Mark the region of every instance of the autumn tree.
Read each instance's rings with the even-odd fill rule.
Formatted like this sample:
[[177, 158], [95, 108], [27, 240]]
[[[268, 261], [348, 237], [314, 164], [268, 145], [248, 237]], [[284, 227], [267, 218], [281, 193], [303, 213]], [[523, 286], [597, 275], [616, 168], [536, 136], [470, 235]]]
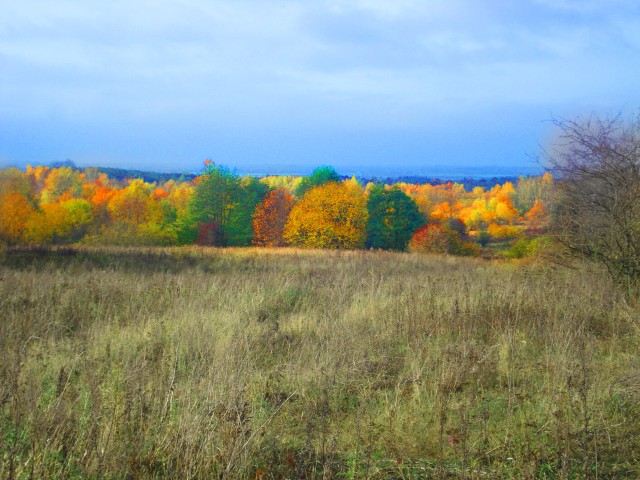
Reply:
[[331, 182], [311, 189], [304, 196], [292, 209], [284, 231], [284, 238], [290, 245], [312, 248], [356, 249], [365, 247], [367, 216], [366, 199], [362, 189], [346, 183]]
[[59, 168], [52, 168], [49, 172], [44, 181], [44, 187], [41, 194], [43, 203], [52, 203], [60, 199], [63, 194], [67, 193], [69, 197], [77, 197], [81, 196], [83, 177], [80, 172], [70, 167], [61, 167]]
[[280, 247], [285, 245], [285, 240], [283, 235], [285, 226], [294, 204], [294, 197], [283, 188], [278, 188], [267, 193], [263, 200], [258, 205], [253, 216], [253, 232], [254, 230], [253, 244], [258, 246], [273, 247]]
[[51, 167], [45, 166], [38, 166], [32, 167], [31, 165], [27, 165], [26, 168], [25, 175], [29, 180], [32, 186], [34, 192], [38, 195], [42, 192], [46, 178], [48, 175]]
[[524, 219], [526, 223], [531, 229], [536, 230], [542, 229], [546, 227], [548, 222], [548, 214], [547, 210], [544, 205], [540, 200], [536, 200], [530, 210], [524, 215]]
[[557, 182], [557, 196], [552, 217], [552, 231], [555, 238], [567, 253], [598, 261], [604, 265], [616, 280], [635, 286], [640, 280], [640, 116], [627, 123], [620, 116], [612, 119], [603, 119], [593, 116], [584, 120], [555, 120], [560, 133], [559, 141], [543, 154]]
[[405, 250], [412, 233], [423, 223], [423, 218], [416, 204], [411, 198], [396, 187], [387, 190], [381, 184], [372, 187], [369, 193], [367, 204], [369, 219], [367, 225], [367, 236], [366, 247], [371, 248], [376, 248], [398, 250]]
[[476, 246], [462, 238], [460, 233], [445, 225], [433, 223], [421, 227], [415, 231], [410, 240], [408, 246], [408, 251], [416, 253], [446, 253], [454, 255], [477, 255], [479, 252]]
[[449, 233], [445, 228], [438, 224], [428, 224], [430, 225], [425, 225], [416, 230], [412, 236], [408, 245], [409, 251], [416, 253], [448, 253], [449, 249]]
[[495, 203], [495, 211], [496, 219], [500, 221], [505, 223], [512, 224], [518, 220], [519, 216], [518, 211], [514, 208], [510, 199], [504, 199]]
[[553, 186], [553, 175], [549, 172], [545, 172], [542, 176], [520, 177], [515, 188], [515, 193], [513, 197], [514, 206], [517, 208], [521, 215], [524, 214], [532, 208], [536, 202], [541, 202], [544, 204], [548, 204], [551, 198]]
[[1, 196], [11, 193], [17, 193], [24, 196], [29, 200], [33, 199], [33, 189], [28, 176], [16, 168], [12, 167], [0, 170], [0, 196]]
[[27, 236], [27, 224], [30, 218], [35, 212], [35, 208], [23, 193], [11, 192], [0, 196], [0, 241], [4, 241], [8, 243], [20, 243], [25, 241]]
[[143, 223], [150, 220], [150, 212], [149, 203], [151, 190], [149, 186], [142, 179], [135, 179], [130, 182], [128, 186], [118, 191], [113, 195], [108, 204], [108, 210], [113, 220], [122, 222], [133, 225]]
[[87, 200], [71, 198], [63, 201], [44, 204], [41, 207], [41, 212], [34, 216], [29, 224], [29, 232], [30, 240], [40, 243], [66, 243], [80, 240], [85, 234], [88, 228], [94, 220], [93, 208]]
[[166, 199], [173, 209], [175, 213], [175, 228], [178, 244], [184, 244], [193, 243], [195, 236], [195, 230], [191, 215], [190, 205], [194, 190], [194, 186], [189, 182], [182, 182], [172, 186], [169, 190], [169, 194]]
[[292, 195], [296, 195], [298, 188], [305, 177], [295, 176], [271, 175], [260, 178], [260, 182], [264, 183], [266, 185], [271, 189], [275, 190], [281, 188], [285, 189], [288, 193]]
[[128, 186], [114, 193], [108, 204], [109, 214], [113, 221], [110, 225], [103, 226], [100, 236], [102, 241], [109, 244], [136, 245], [170, 245], [176, 243], [176, 233], [173, 223], [176, 215], [166, 199], [154, 197], [152, 184], [145, 183], [142, 179], [132, 179]]

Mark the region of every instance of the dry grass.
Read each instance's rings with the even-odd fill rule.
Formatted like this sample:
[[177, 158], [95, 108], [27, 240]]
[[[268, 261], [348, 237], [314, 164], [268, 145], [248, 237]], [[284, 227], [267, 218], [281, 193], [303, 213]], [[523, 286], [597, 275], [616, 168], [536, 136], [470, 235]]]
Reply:
[[0, 478], [636, 478], [640, 477], [640, 411], [639, 308], [614, 291], [605, 276], [581, 271], [556, 270], [537, 265], [390, 253], [236, 249], [84, 249], [4, 251], [0, 268]]

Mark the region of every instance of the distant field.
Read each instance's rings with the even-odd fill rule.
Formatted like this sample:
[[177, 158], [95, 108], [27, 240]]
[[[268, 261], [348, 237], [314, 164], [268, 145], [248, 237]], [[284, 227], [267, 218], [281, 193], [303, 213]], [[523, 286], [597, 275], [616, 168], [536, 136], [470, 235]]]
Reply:
[[62, 248], [55, 250], [0, 250], [0, 478], [375, 478], [640, 478], [640, 307], [613, 290], [606, 276], [594, 271], [561, 269], [535, 262], [523, 263], [383, 252], [189, 248], [139, 249]]

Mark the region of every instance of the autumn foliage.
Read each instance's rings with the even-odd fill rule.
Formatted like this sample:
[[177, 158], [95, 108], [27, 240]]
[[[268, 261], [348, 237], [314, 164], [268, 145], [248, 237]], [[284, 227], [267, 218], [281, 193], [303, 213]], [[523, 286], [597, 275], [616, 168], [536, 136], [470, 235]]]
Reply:
[[26, 227], [29, 219], [36, 211], [24, 195], [16, 192], [11, 192], [0, 197], [0, 238], [11, 243], [17, 243], [25, 241], [27, 237], [27, 231]]
[[363, 191], [359, 186], [332, 182], [310, 189], [304, 196], [292, 209], [284, 231], [284, 238], [291, 245], [310, 248], [351, 249], [364, 248], [366, 236], [366, 227], [368, 216], [366, 205], [366, 198]]
[[283, 188], [279, 188], [269, 192], [257, 207], [253, 217], [253, 232], [254, 230], [253, 244], [257, 246], [270, 247], [280, 247], [285, 245], [285, 240], [283, 235], [285, 226], [290, 213], [294, 205], [294, 197]]
[[417, 253], [448, 253], [448, 243], [447, 232], [440, 224], [430, 224], [419, 228], [412, 236], [409, 243], [409, 251]]
[[272, 176], [259, 179], [248, 176], [240, 177], [234, 171], [207, 161], [201, 174], [192, 181], [147, 182], [138, 178], [116, 180], [94, 168], [79, 169], [66, 166], [58, 168], [28, 166], [24, 172], [14, 168], [0, 170], [0, 241], [9, 244], [59, 244], [70, 243], [136, 245], [169, 245], [197, 243], [202, 245], [279, 247], [290, 246], [309, 248], [352, 249], [371, 248], [454, 254], [492, 254], [530, 241], [546, 233], [553, 180], [550, 175], [522, 178], [516, 183], [506, 182], [487, 189], [477, 187], [468, 192], [463, 185], [451, 182], [436, 185], [399, 183], [389, 185], [369, 183], [364, 187], [354, 178], [344, 180], [329, 166], [320, 167], [307, 177]]

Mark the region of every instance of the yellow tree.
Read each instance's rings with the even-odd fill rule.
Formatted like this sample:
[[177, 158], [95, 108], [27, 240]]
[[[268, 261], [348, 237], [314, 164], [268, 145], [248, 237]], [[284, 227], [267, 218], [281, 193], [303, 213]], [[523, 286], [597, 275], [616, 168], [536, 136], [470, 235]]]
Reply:
[[127, 187], [118, 191], [113, 195], [108, 204], [108, 210], [113, 220], [135, 225], [141, 224], [150, 220], [150, 186], [140, 179], [133, 179]]
[[511, 224], [517, 221], [518, 217], [518, 212], [513, 206], [510, 199], [506, 199], [505, 201], [501, 201], [497, 202], [495, 209], [497, 219], [506, 223]]
[[93, 222], [94, 218], [92, 205], [86, 199], [78, 199], [72, 198], [63, 201], [45, 204], [41, 206], [41, 212], [37, 215], [32, 217], [32, 221], [29, 224], [29, 234], [30, 240], [40, 243], [47, 243], [49, 242], [60, 243], [79, 240], [85, 234], [87, 227]]
[[77, 197], [81, 196], [82, 190], [82, 185], [83, 177], [80, 172], [69, 167], [52, 168], [44, 180], [44, 187], [41, 196], [42, 203], [52, 203], [58, 200], [66, 193], [68, 197]]
[[27, 165], [25, 174], [30, 181], [33, 186], [35, 192], [39, 195], [43, 189], [45, 184], [46, 177], [48, 176], [51, 167], [45, 166], [38, 166], [32, 167], [31, 165]]
[[313, 188], [306, 193], [299, 203], [293, 207], [284, 230], [284, 237], [288, 244], [309, 248], [355, 249], [364, 247], [366, 238], [366, 227], [368, 218], [366, 199], [362, 188], [355, 188], [353, 182], [343, 183], [330, 182], [326, 184]]

